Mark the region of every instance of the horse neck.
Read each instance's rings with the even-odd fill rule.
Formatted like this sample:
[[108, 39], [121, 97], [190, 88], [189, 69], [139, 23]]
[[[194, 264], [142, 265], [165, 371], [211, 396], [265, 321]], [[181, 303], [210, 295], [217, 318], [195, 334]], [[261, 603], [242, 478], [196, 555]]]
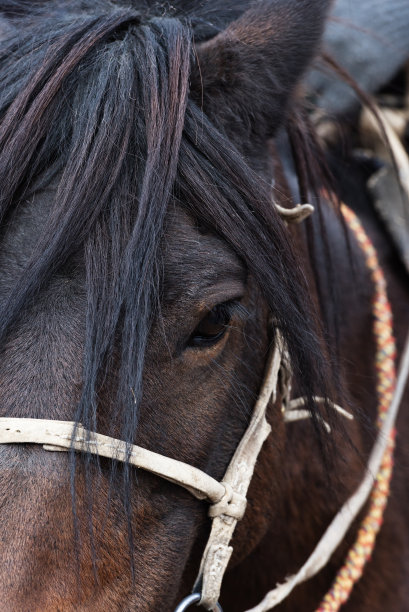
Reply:
[[[315, 244], [315, 258], [311, 257], [311, 241], [305, 227], [295, 226], [290, 228], [309, 288], [318, 312], [322, 315], [322, 301], [326, 302], [328, 312], [335, 307], [339, 329], [339, 347], [330, 342], [329, 357], [337, 361], [344, 402], [362, 414], [362, 418], [345, 424], [350, 441], [346, 442], [345, 433], [335, 431], [331, 433], [335, 456], [329, 470], [323, 462], [313, 425], [310, 420], [285, 425], [285, 433], [281, 445], [281, 462], [273, 461], [279, 436], [263, 450], [258, 469], [263, 471], [262, 481], [268, 483], [263, 498], [264, 508], [265, 534], [251, 554], [226, 576], [225, 596], [228, 602], [227, 609], [245, 608], [237, 587], [241, 580], [255, 586], [251, 593], [246, 592], [248, 608], [255, 604], [262, 594], [298, 570], [311, 553], [322, 534], [343, 503], [357, 487], [363, 475], [364, 463], [373, 443], [374, 435], [367, 423], [375, 424], [377, 407], [374, 390], [375, 380], [371, 308], [372, 286], [359, 249], [350, 236], [349, 247], [346, 239], [345, 228], [338, 215], [330, 207], [324, 207], [323, 216], [327, 242], [330, 246], [332, 278], [326, 279], [324, 269], [325, 249], [322, 242]], [[329, 567], [297, 590], [279, 610], [315, 609], [331, 583], [333, 568]], [[248, 537], [251, 524], [243, 522], [237, 533], [237, 540]], [[310, 221], [312, 231], [319, 237], [322, 229], [317, 214]], [[347, 541], [337, 552], [335, 557], [341, 565], [349, 545]], [[336, 291], [329, 290], [328, 282], [336, 280]], [[255, 495], [262, 495], [255, 484]], [[335, 297], [337, 304], [329, 303]]]

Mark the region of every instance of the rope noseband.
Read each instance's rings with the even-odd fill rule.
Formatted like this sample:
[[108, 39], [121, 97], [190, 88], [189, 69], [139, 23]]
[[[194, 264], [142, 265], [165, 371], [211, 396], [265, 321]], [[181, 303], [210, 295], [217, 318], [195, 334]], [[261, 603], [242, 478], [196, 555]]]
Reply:
[[[181, 486], [197, 498], [210, 502], [209, 515], [212, 520], [212, 528], [202, 560], [198, 577], [196, 583], [201, 585], [200, 603], [210, 610], [216, 608], [222, 580], [233, 549], [229, 544], [238, 521], [244, 514], [246, 506], [246, 495], [260, 450], [271, 429], [266, 419], [266, 413], [270, 400], [275, 401], [278, 376], [282, 364], [283, 342], [280, 334], [277, 329], [272, 350], [269, 357], [263, 384], [248, 427], [233, 456], [222, 481], [218, 481], [202, 471], [189, 465], [148, 450], [136, 445], [131, 445], [116, 439], [86, 430], [80, 425], [73, 422], [24, 418], [0, 418], [0, 444], [11, 443], [28, 443], [41, 444], [46, 451], [67, 451], [71, 448], [80, 451], [129, 463]], [[194, 602], [190, 600], [181, 609], [186, 609]]]

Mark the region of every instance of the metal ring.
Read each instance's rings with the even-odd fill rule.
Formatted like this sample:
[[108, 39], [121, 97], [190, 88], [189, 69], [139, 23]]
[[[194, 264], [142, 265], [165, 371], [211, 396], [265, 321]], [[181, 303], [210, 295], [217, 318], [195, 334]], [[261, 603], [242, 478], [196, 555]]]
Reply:
[[[185, 598], [179, 603], [174, 612], [183, 612], [193, 605], [198, 603], [201, 598], [201, 593], [193, 593]], [[214, 609], [215, 612], [223, 612], [223, 611], [219, 603], [217, 603]]]

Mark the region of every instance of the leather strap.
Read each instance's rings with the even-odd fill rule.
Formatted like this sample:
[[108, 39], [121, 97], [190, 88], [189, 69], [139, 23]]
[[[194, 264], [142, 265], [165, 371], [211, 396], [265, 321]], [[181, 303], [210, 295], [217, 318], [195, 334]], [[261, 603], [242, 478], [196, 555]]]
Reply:
[[[270, 355], [266, 370], [266, 376], [248, 428], [237, 448], [224, 477], [223, 481], [231, 486], [232, 491], [246, 499], [248, 489], [258, 456], [264, 442], [271, 430], [271, 426], [266, 421], [266, 411], [271, 398], [275, 402], [278, 376], [283, 352], [283, 341], [280, 334], [276, 332], [274, 349]], [[222, 580], [233, 550], [230, 544], [235, 528], [239, 519], [226, 512], [214, 516], [214, 508], [210, 507], [209, 515], [214, 517], [210, 534], [202, 559], [195, 587], [201, 584], [202, 597], [199, 604], [211, 611], [217, 603], [220, 592]]]
[[[143, 469], [183, 487], [198, 499], [205, 500], [216, 504], [222, 501], [226, 494], [226, 489], [223, 483], [216, 480], [200, 470], [184, 463], [148, 450], [136, 445], [128, 445], [120, 440], [86, 430], [80, 425], [75, 426], [76, 422], [25, 418], [0, 418], [0, 444], [11, 443], [28, 443], [41, 444], [45, 450], [54, 451], [66, 451], [72, 448], [76, 450], [124, 462], [128, 460], [130, 464], [138, 468]], [[241, 497], [233, 495], [230, 502], [231, 506], [243, 504]]]

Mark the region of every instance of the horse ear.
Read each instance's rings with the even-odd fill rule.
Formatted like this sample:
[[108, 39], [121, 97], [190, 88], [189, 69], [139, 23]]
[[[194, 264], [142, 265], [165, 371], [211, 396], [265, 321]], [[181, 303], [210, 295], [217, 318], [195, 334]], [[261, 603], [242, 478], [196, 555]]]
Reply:
[[265, 141], [273, 135], [283, 120], [288, 101], [305, 69], [316, 51], [322, 32], [327, 10], [330, 4], [329, 0], [257, 0], [235, 21], [213, 38], [196, 46], [196, 60], [191, 79], [191, 95], [209, 117], [234, 140], [242, 139], [248, 136], [258, 136]]

